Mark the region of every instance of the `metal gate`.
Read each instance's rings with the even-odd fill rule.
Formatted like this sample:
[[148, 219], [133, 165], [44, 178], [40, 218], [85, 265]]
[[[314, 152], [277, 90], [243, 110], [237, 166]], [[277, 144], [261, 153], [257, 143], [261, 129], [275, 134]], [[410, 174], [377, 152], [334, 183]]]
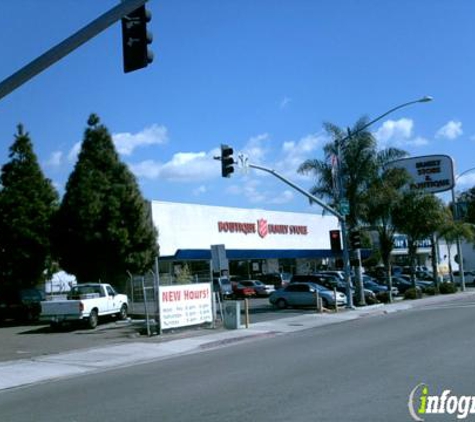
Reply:
[[147, 319], [152, 318], [158, 321], [159, 315], [158, 290], [158, 282], [153, 272], [150, 272], [144, 275], [135, 275], [129, 274], [126, 291], [129, 301], [129, 314], [136, 316], [141, 316]]

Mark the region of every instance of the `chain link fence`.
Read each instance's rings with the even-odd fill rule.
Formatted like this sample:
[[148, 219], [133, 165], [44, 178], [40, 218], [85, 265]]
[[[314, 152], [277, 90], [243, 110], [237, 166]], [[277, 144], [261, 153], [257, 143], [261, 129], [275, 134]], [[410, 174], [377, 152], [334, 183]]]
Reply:
[[158, 281], [153, 272], [150, 272], [144, 275], [134, 275], [130, 274], [126, 284], [126, 291], [129, 301], [129, 314], [136, 316], [144, 316], [147, 318], [152, 318], [158, 321], [159, 310], [158, 297]]
[[[209, 270], [203, 271], [189, 271], [188, 267], [182, 267], [179, 271], [159, 273], [158, 276], [151, 271], [144, 275], [135, 275], [128, 273], [125, 292], [127, 294], [129, 302], [129, 314], [135, 318], [140, 319], [145, 318], [148, 335], [153, 331], [157, 331], [160, 324], [159, 293], [159, 286], [164, 286], [210, 282], [211, 276]], [[221, 308], [221, 302], [218, 307]]]

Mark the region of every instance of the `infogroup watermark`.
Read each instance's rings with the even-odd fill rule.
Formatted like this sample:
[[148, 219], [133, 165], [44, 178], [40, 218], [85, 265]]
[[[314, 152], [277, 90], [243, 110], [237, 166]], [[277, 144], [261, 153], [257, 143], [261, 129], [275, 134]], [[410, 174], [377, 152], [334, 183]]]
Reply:
[[408, 406], [411, 417], [416, 421], [425, 421], [425, 417], [432, 414], [437, 415], [453, 415], [455, 419], [462, 420], [466, 419], [470, 415], [475, 415], [475, 396], [460, 396], [452, 394], [452, 390], [444, 389], [441, 394], [435, 395], [430, 394], [428, 384], [420, 383], [412, 390], [409, 396]]

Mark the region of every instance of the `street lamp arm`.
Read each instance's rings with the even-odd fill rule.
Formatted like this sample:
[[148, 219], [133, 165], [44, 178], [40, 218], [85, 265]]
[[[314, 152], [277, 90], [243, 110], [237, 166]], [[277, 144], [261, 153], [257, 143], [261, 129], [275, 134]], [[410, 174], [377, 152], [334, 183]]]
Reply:
[[464, 171], [458, 175], [456, 176], [455, 180], [456, 182], [459, 178], [468, 173], [475, 170], [475, 167], [468, 169]]
[[429, 102], [433, 100], [432, 96], [424, 96], [422, 98], [401, 104], [389, 110], [388, 111], [372, 120], [354, 132], [353, 133], [349, 133], [346, 137], [338, 142], [343, 143], [349, 139], [353, 136], [363, 131], [375, 123], [381, 120], [388, 115], [395, 111], [410, 105], [423, 102]]

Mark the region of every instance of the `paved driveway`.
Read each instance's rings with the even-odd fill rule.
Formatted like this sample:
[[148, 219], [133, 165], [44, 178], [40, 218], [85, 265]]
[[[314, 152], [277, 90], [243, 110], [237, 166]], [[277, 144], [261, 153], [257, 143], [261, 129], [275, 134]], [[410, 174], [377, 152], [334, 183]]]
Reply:
[[88, 348], [99, 346], [106, 344], [111, 344], [129, 341], [137, 338], [138, 334], [137, 330], [131, 324], [122, 322], [109, 322], [102, 324], [95, 330], [91, 330], [74, 327], [68, 327], [60, 331], [54, 331], [47, 325], [36, 324], [34, 325], [17, 325], [8, 322], [0, 324], [0, 361], [4, 361], [16, 359], [21, 359], [50, 354], [58, 353], [70, 350]]

